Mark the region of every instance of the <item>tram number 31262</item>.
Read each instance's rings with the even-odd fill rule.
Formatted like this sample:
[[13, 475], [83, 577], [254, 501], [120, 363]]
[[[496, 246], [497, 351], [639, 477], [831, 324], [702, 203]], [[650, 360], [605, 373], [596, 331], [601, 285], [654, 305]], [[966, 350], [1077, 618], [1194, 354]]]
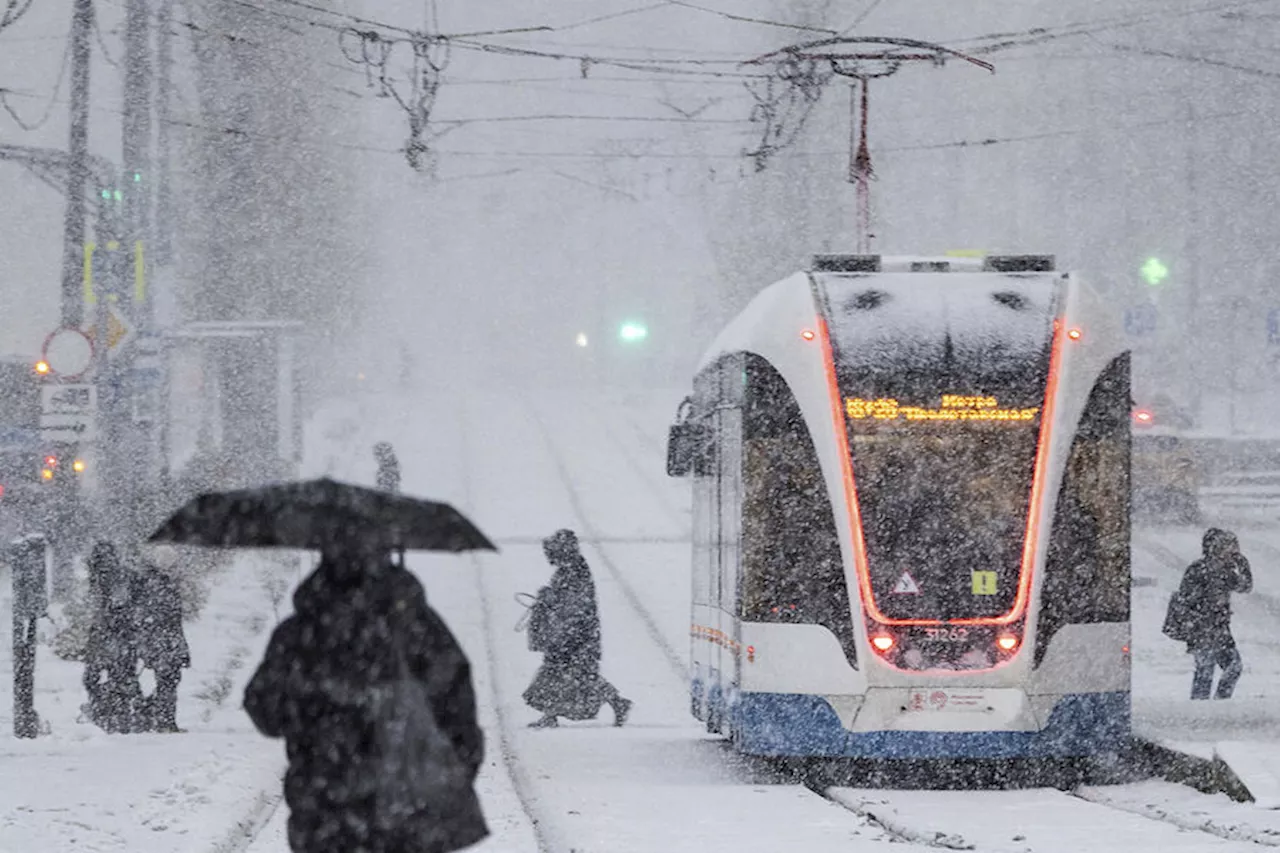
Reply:
[[928, 627], [924, 629], [928, 640], [943, 642], [962, 642], [967, 640], [969, 635], [969, 629], [964, 627], [942, 628]]

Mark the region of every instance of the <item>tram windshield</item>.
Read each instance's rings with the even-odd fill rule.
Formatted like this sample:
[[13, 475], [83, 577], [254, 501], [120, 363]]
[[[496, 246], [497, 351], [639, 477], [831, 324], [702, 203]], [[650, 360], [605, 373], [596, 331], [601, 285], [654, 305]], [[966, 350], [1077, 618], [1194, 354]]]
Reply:
[[874, 597], [881, 612], [889, 618], [941, 620], [998, 617], [1013, 608], [1017, 593], [1052, 341], [1054, 293], [1052, 278], [917, 273], [908, 275], [829, 279], [823, 284]]

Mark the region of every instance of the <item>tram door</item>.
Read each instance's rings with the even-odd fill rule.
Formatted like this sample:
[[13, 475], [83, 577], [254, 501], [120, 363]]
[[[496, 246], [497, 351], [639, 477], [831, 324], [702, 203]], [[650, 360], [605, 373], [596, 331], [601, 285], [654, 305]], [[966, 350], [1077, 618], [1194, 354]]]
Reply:
[[718, 444], [715, 497], [718, 535], [711, 594], [718, 640], [713, 651], [722, 691], [740, 684], [740, 633], [737, 604], [740, 584], [742, 527], [742, 443], [744, 375], [743, 356], [729, 356], [721, 362], [719, 398], [715, 413]]

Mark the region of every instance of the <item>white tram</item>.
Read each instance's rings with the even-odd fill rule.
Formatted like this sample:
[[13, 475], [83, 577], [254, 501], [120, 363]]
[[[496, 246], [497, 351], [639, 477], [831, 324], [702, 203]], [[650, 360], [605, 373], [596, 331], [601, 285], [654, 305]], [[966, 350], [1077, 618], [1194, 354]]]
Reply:
[[871, 256], [818, 256], [810, 269], [765, 288], [719, 335], [704, 358], [670, 436], [667, 472], [693, 482], [692, 711], [712, 731], [726, 733], [741, 752], [758, 755], [920, 758], [990, 758], [1088, 755], [1120, 749], [1130, 734], [1129, 518], [1130, 368], [1113, 316], [1099, 296], [1043, 256], [926, 259]]

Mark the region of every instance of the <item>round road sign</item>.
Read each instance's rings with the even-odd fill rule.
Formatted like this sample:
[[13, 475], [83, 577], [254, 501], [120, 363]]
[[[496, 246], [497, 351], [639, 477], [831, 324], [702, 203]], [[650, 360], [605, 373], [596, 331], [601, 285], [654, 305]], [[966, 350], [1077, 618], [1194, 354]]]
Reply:
[[64, 327], [56, 330], [46, 338], [42, 352], [44, 361], [48, 363], [52, 372], [61, 377], [71, 379], [79, 377], [92, 365], [94, 351], [91, 339], [79, 329], [71, 327]]

